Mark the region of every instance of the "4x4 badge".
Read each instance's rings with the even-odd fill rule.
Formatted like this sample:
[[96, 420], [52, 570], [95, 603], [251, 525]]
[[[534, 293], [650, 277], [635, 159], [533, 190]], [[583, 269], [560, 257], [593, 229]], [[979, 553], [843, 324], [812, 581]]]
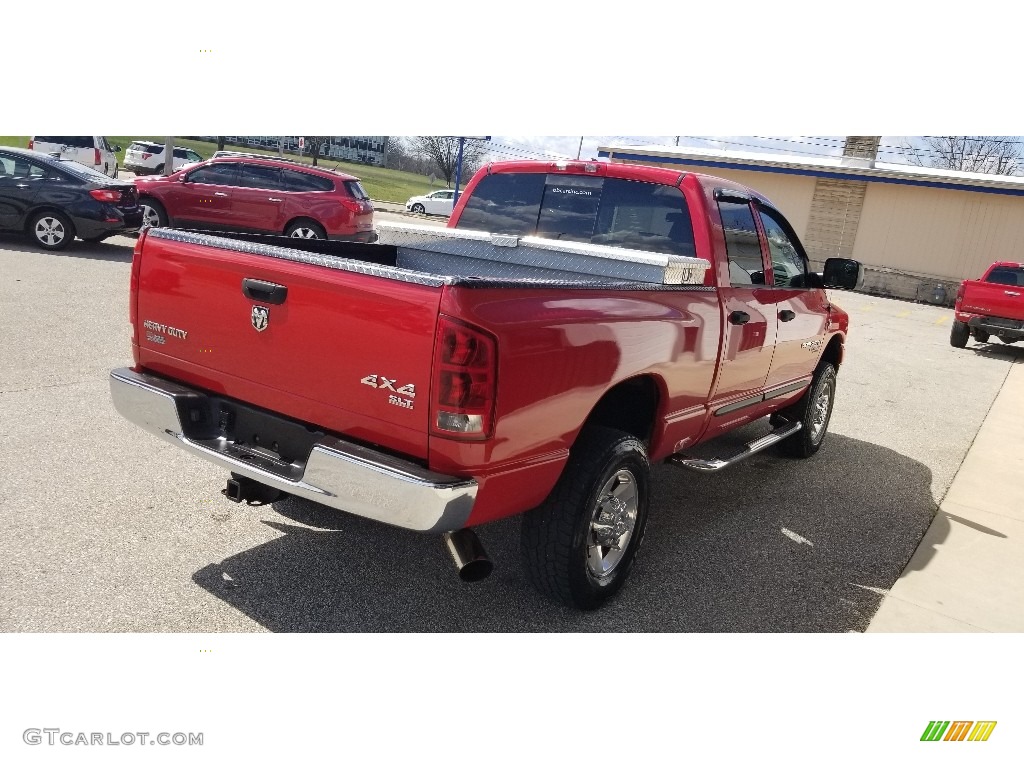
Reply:
[[251, 320], [252, 324], [256, 331], [261, 332], [265, 330], [269, 323], [269, 310], [267, 307], [257, 306], [253, 306], [252, 309]]

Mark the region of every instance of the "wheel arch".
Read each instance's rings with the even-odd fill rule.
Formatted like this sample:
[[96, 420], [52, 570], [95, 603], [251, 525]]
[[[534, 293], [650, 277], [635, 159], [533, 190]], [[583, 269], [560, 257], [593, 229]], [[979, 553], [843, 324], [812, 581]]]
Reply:
[[292, 227], [301, 222], [308, 222], [314, 224], [326, 233], [327, 229], [325, 225], [317, 219], [306, 214], [302, 214], [300, 215], [294, 216], [285, 223], [283, 230], [283, 232], [287, 232]]
[[844, 353], [844, 338], [842, 334], [836, 333], [829, 340], [819, 360], [818, 367], [826, 363], [831, 363], [834, 369], [838, 372], [843, 361]]
[[38, 215], [45, 213], [54, 213], [59, 214], [67, 219], [71, 224], [73, 230], [77, 231], [75, 227], [74, 217], [68, 212], [53, 204], [48, 203], [44, 203], [36, 206], [29, 210], [25, 215], [24, 223], [22, 228], [24, 232], [29, 233], [32, 222]]
[[607, 390], [590, 411], [580, 428], [581, 433], [587, 426], [602, 426], [620, 430], [634, 436], [649, 446], [655, 434], [655, 420], [663, 398], [664, 382], [653, 374], [641, 374], [619, 382]]

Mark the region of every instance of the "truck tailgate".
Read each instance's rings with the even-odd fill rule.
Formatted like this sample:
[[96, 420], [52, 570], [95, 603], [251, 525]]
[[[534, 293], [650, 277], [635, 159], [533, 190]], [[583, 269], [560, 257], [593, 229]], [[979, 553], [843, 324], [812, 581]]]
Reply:
[[1024, 321], [1024, 287], [980, 281], [966, 281], [961, 307], [961, 311], [973, 314]]
[[331, 257], [282, 257], [282, 249], [254, 247], [239, 243], [236, 249], [214, 246], [223, 239], [197, 236], [187, 243], [157, 230], [149, 233], [141, 250], [137, 298], [138, 362], [148, 370], [291, 417], [419, 458], [427, 457], [428, 403], [434, 336], [442, 290], [440, 283], [388, 278], [389, 270]]

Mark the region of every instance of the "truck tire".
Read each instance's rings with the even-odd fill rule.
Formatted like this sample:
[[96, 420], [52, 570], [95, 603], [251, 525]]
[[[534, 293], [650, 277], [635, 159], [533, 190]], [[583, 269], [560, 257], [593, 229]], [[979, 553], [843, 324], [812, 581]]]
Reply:
[[953, 347], [960, 348], [964, 348], [970, 336], [970, 327], [965, 323], [954, 320], [950, 334], [950, 343]]
[[971, 335], [978, 343], [987, 343], [990, 337], [990, 333], [986, 331], [979, 329], [974, 329], [971, 331]]
[[779, 443], [779, 449], [783, 454], [798, 458], [808, 458], [816, 453], [824, 441], [833, 408], [836, 384], [836, 370], [830, 363], [823, 363], [816, 371], [809, 388], [795, 405], [787, 409], [784, 414], [790, 418], [801, 421], [802, 427], [798, 432]]
[[571, 607], [589, 610], [599, 607], [622, 587], [632, 567], [645, 530], [650, 496], [650, 464], [643, 444], [631, 434], [604, 427], [585, 427], [571, 451], [568, 462], [555, 488], [543, 503], [523, 516], [521, 534], [521, 556], [526, 576], [538, 591]]

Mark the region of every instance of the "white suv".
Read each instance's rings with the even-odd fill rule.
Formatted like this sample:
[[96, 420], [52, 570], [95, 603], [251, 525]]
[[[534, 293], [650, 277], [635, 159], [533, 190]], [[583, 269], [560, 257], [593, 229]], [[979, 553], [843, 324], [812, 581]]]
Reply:
[[[140, 140], [131, 142], [125, 154], [125, 168], [137, 175], [162, 174], [164, 170], [165, 145], [154, 142]], [[183, 147], [173, 147], [173, 170], [176, 171], [187, 165], [202, 161], [203, 157], [191, 149]]]
[[111, 147], [104, 136], [32, 136], [29, 142], [28, 149], [47, 154], [58, 156], [62, 159], [75, 161], [113, 178], [117, 178], [118, 166], [116, 152], [122, 150], [120, 146]]

